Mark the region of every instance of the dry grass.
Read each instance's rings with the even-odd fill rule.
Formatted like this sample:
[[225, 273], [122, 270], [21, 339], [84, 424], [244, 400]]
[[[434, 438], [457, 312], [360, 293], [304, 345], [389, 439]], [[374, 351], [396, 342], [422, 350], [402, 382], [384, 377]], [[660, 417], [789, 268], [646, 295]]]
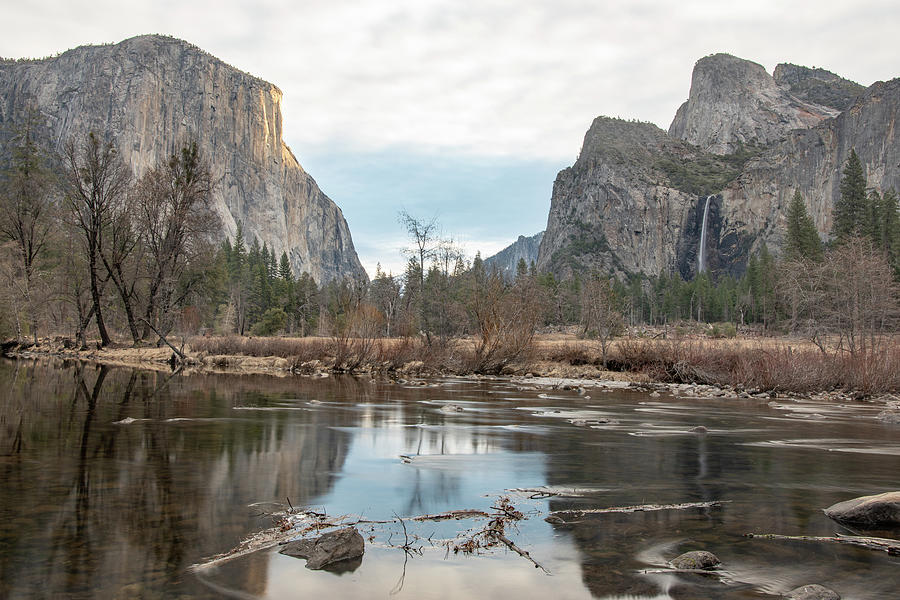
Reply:
[[[883, 344], [879, 351], [853, 355], [836, 351], [824, 353], [811, 343], [801, 339], [748, 337], [729, 339], [690, 338], [686, 339], [622, 338], [615, 341], [608, 353], [608, 370], [661, 382], [740, 386], [746, 389], [799, 393], [838, 390], [875, 394], [900, 391], [900, 346], [894, 341]], [[198, 337], [188, 340], [191, 351], [226, 356], [281, 357], [295, 370], [314, 360], [336, 371], [413, 372], [423, 374], [463, 374], [480, 372], [474, 342], [470, 339], [435, 340], [430, 345], [420, 338], [379, 339], [358, 346], [351, 339], [346, 347], [337, 347], [332, 338], [245, 338], [233, 337]], [[602, 362], [599, 345], [567, 333], [538, 337], [530, 353], [520, 358], [503, 372], [527, 372], [564, 371], [577, 368], [603, 376], [600, 369]]]

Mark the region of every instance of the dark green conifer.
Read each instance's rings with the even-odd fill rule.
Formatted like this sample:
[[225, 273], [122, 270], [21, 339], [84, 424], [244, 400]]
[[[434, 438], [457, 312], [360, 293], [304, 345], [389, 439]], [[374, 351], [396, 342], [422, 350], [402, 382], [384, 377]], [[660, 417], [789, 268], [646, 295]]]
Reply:
[[840, 184], [840, 197], [834, 207], [832, 231], [832, 237], [839, 242], [847, 237], [867, 233], [868, 225], [868, 204], [866, 191], [867, 183], [865, 173], [861, 161], [853, 148], [844, 168]]
[[799, 190], [796, 190], [787, 212], [787, 229], [784, 256], [789, 259], [802, 259], [821, 260], [823, 256], [822, 244], [813, 221], [807, 211]]

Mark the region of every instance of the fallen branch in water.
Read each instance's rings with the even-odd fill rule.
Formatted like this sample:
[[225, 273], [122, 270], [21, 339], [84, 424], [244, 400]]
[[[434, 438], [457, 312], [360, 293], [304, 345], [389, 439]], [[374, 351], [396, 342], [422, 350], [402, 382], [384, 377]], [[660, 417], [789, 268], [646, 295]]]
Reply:
[[613, 507], [594, 509], [578, 509], [551, 511], [549, 515], [569, 515], [582, 516], [590, 514], [621, 513], [648, 512], [666, 510], [679, 510], [697, 508], [703, 508], [718, 507], [730, 501], [711, 501], [707, 502], [694, 502], [674, 504], [653, 504]]
[[532, 558], [528, 552], [523, 550], [501, 533], [499, 532], [491, 532], [489, 535], [504, 544], [510, 549], [531, 562], [536, 568], [540, 568], [545, 574], [550, 575], [551, 573], [539, 563]]
[[[406, 520], [419, 522], [428, 521], [457, 520], [473, 518], [489, 518], [491, 515], [483, 511], [474, 509], [460, 509], [441, 513], [420, 515], [404, 517]], [[383, 520], [373, 520], [361, 518], [354, 523], [375, 524], [386, 524], [394, 522], [397, 519]]]
[[659, 568], [655, 569], [646, 569], [638, 570], [637, 573], [642, 574], [690, 574], [713, 575], [718, 575], [717, 571], [713, 569], [688, 569], [666, 568]]
[[773, 534], [769, 534], [747, 533], [744, 537], [777, 540], [824, 542], [836, 543], [850, 545], [879, 551], [883, 551], [893, 556], [900, 556], [900, 540], [885, 538], [858, 536], [853, 536], [838, 534], [834, 536], [796, 536]]
[[454, 553], [472, 554], [481, 549], [491, 548], [501, 543], [524, 558], [528, 560], [547, 575], [551, 574], [548, 570], [532, 558], [528, 552], [522, 549], [504, 535], [507, 525], [525, 519], [524, 514], [516, 509], [510, 502], [509, 497], [501, 497], [495, 506], [490, 507], [497, 513], [488, 516], [492, 517], [485, 527], [462, 541], [448, 545], [448, 551], [452, 549]]
[[435, 521], [455, 519], [477, 518], [475, 517], [486, 518], [491, 516], [484, 511], [473, 509], [461, 509], [442, 513], [421, 515], [407, 518], [410, 520], [415, 521]]

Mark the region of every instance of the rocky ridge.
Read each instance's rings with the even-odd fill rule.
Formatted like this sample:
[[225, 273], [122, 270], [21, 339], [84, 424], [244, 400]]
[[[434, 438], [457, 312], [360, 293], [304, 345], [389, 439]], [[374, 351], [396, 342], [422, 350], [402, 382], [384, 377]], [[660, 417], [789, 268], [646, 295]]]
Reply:
[[511, 279], [515, 277], [519, 261], [523, 259], [528, 266], [537, 261], [540, 244], [544, 234], [543, 231], [528, 237], [520, 235], [517, 240], [496, 254], [483, 260], [487, 270], [496, 269], [506, 278]]
[[708, 268], [713, 272], [743, 273], [747, 259], [764, 244], [776, 252], [782, 247], [786, 210], [795, 189], [799, 189], [823, 239], [829, 235], [833, 203], [839, 196], [840, 173], [852, 147], [865, 164], [869, 186], [879, 189], [900, 188], [900, 147], [896, 135], [897, 110], [900, 105], [900, 79], [876, 83], [866, 89], [826, 71], [782, 64], [771, 77], [760, 65], [721, 53], [698, 61], [692, 78], [691, 97], [679, 110], [668, 133], [651, 124], [598, 116], [588, 131], [576, 164], [560, 172], [555, 182], [546, 232], [539, 252], [538, 269], [562, 276], [598, 270], [624, 275], [638, 273], [650, 276], [678, 271], [685, 279], [696, 275], [704, 208], [709, 197], [706, 250]]
[[[349, 229], [340, 209], [322, 192], [282, 139], [281, 91], [273, 85], [230, 66], [185, 41], [148, 34], [113, 45], [80, 47], [51, 58], [0, 62], [0, 125], [19, 122], [29, 110], [36, 110], [46, 122], [45, 140], [57, 153], [69, 139], [94, 131], [115, 141], [125, 161], [138, 176], [173, 152], [185, 140], [195, 139], [211, 164], [216, 185], [215, 200], [226, 234], [233, 235], [240, 220], [246, 237], [267, 244], [278, 255], [286, 251], [295, 273], [306, 271], [319, 283], [342, 277], [367, 278], [355, 252]], [[11, 129], [0, 127], [0, 146]]]

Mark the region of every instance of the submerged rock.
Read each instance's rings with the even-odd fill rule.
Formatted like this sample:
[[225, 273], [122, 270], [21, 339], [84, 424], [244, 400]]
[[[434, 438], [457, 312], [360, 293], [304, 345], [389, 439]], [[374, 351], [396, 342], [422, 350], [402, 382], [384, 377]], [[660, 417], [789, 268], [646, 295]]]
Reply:
[[841, 600], [841, 596], [829, 588], [816, 584], [812, 584], [799, 587], [785, 594], [784, 598], [795, 600]]
[[824, 514], [835, 521], [875, 527], [880, 526], [900, 526], [900, 491], [893, 491], [880, 494], [860, 497], [837, 503], [825, 509]]
[[675, 558], [670, 563], [675, 569], [698, 570], [711, 570], [721, 563], [713, 553], [706, 551], [690, 551]]
[[878, 414], [876, 418], [881, 421], [885, 423], [894, 424], [900, 424], [900, 413], [896, 410], [889, 409], [883, 411]]
[[307, 559], [306, 568], [317, 570], [336, 563], [353, 559], [357, 559], [364, 554], [364, 539], [355, 527], [348, 527], [321, 535], [317, 538], [303, 539], [288, 543], [280, 550], [280, 554]]

